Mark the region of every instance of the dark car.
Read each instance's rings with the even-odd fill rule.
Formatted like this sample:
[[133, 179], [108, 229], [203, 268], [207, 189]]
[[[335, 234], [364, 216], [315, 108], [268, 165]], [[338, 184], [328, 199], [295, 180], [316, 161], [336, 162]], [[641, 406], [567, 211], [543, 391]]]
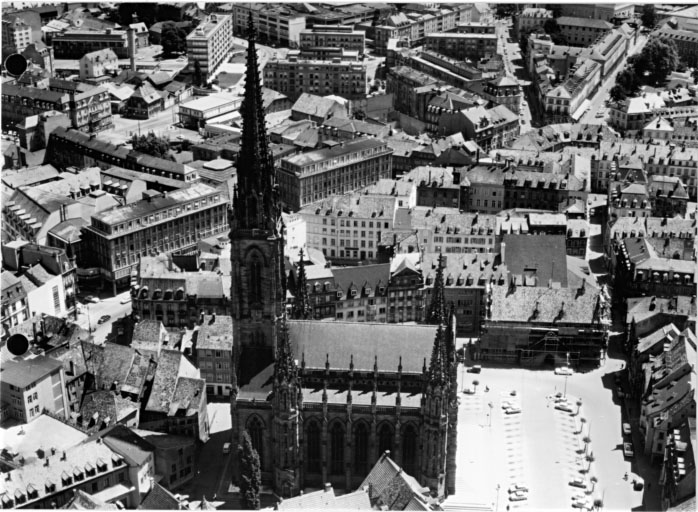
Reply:
[[102, 324], [110, 320], [112, 316], [108, 315], [104, 315], [98, 320], [98, 324]]

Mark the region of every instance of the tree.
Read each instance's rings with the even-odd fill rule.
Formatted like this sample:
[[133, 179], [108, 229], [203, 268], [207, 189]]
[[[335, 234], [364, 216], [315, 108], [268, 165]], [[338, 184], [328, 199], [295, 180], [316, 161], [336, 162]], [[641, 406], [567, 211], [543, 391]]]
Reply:
[[180, 53], [186, 51], [186, 32], [180, 28], [176, 27], [173, 23], [168, 23], [163, 26], [161, 37], [161, 43], [163, 47], [163, 52], [165, 57], [169, 57], [176, 53]]
[[568, 43], [567, 39], [561, 32], [561, 30], [556, 19], [552, 18], [545, 21], [543, 28], [546, 33], [550, 36], [554, 44], [559, 45], [567, 45]]
[[663, 83], [671, 72], [677, 69], [679, 64], [679, 58], [675, 43], [671, 40], [665, 37], [655, 37], [650, 39], [639, 55], [635, 55], [629, 58], [628, 62], [633, 68], [635, 72], [641, 80], [652, 85], [657, 85]]
[[645, 4], [643, 7], [643, 11], [641, 17], [642, 25], [648, 28], [652, 28], [656, 25], [657, 19], [655, 8], [654, 4]]
[[248, 510], [258, 510], [260, 507], [260, 499], [261, 473], [259, 455], [252, 445], [251, 439], [247, 431], [242, 432], [242, 441], [238, 448], [238, 452], [240, 460], [241, 475], [240, 486], [240, 491], [243, 507]]
[[610, 89], [609, 94], [610, 97], [613, 102], [619, 102], [624, 100], [628, 97], [626, 93], [622, 86], [616, 84]]
[[134, 134], [130, 141], [134, 150], [152, 156], [161, 158], [172, 159], [172, 157], [169, 152], [170, 148], [169, 142], [165, 139], [157, 136], [151, 131], [146, 135], [140, 135]]
[[200, 88], [203, 84], [203, 76], [200, 63], [197, 59], [194, 62], [194, 72], [193, 77], [194, 85]]
[[550, 9], [552, 12], [553, 18], [557, 18], [561, 17], [562, 13], [562, 9], [560, 4], [556, 4], [552, 5], [549, 5]]
[[472, 384], [475, 390], [476, 391], [478, 384], [479, 386], [479, 382], [478, 380], [474, 380], [473, 379]]
[[528, 36], [524, 34], [520, 36], [519, 43], [519, 44], [521, 52], [521, 55], [526, 55], [528, 51]]

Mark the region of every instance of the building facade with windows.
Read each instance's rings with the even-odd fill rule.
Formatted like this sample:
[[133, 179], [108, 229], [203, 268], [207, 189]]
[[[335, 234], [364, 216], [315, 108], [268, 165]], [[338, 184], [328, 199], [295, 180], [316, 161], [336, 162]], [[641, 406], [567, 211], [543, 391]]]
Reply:
[[382, 178], [390, 178], [392, 171], [392, 149], [383, 141], [376, 139], [361, 139], [337, 145], [331, 148], [311, 151], [282, 159], [277, 175], [282, 200], [286, 207], [293, 211], [297, 211], [310, 203], [323, 200], [333, 195], [348, 193], [376, 182]]
[[54, 49], [55, 57], [61, 59], [81, 59], [85, 54], [104, 49], [110, 49], [120, 58], [128, 58], [129, 54], [129, 46], [127, 32], [123, 30], [105, 29], [107, 30], [68, 30], [54, 35], [51, 43]]
[[9, 15], [2, 18], [2, 49], [8, 49], [13, 53], [21, 53], [29, 45], [33, 43], [32, 28], [21, 18]]
[[364, 53], [365, 49], [365, 31], [354, 30], [351, 26], [335, 25], [316, 25], [311, 29], [300, 32], [300, 49], [314, 51], [318, 49], [339, 48], [350, 51], [356, 51], [360, 55]]
[[425, 39], [425, 48], [430, 51], [436, 52], [451, 57], [461, 59], [468, 59], [477, 62], [484, 58], [491, 58], [497, 54], [497, 35], [493, 34], [461, 33], [429, 33]]
[[264, 82], [265, 86], [283, 94], [293, 101], [299, 98], [301, 94], [305, 92], [321, 96], [338, 95], [351, 100], [364, 99], [367, 93], [366, 68], [365, 63], [345, 60], [339, 57], [330, 60], [302, 59], [295, 55], [291, 55], [286, 59], [273, 59], [267, 62], [264, 68]]
[[300, 41], [300, 35], [306, 28], [306, 16], [293, 10], [290, 6], [265, 4], [245, 3], [234, 3], [233, 7], [234, 35], [245, 37], [247, 34], [249, 17], [251, 13], [255, 28], [261, 40], [278, 43], [283, 46], [296, 47]]
[[227, 230], [227, 196], [219, 190], [199, 182], [186, 189], [170, 192], [164, 195], [150, 194], [144, 199], [135, 203], [98, 213], [92, 217], [90, 225], [85, 227], [82, 240], [93, 250], [88, 254], [88, 266], [99, 268], [103, 279], [115, 287], [128, 285], [132, 271], [136, 269], [141, 256], [194, 248], [198, 240], [223, 233]]
[[229, 315], [203, 315], [198, 334], [196, 348], [196, 360], [202, 377], [206, 382], [206, 390], [208, 395], [221, 396], [230, 396], [232, 385], [232, 372], [233, 343], [232, 334], [233, 330], [232, 319]]
[[189, 60], [188, 72], [195, 73], [195, 62], [199, 63], [203, 79], [207, 80], [228, 57], [233, 47], [233, 16], [216, 13], [210, 15], [187, 36], [186, 41]]

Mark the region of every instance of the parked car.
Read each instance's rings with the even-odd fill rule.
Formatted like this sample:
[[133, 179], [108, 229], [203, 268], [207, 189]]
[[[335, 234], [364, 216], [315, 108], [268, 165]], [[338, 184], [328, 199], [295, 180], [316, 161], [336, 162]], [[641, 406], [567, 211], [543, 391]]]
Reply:
[[481, 373], [482, 368], [481, 365], [475, 365], [468, 369], [469, 374], [470, 373]]
[[586, 489], [586, 484], [584, 479], [580, 477], [574, 477], [569, 483], [570, 486]]
[[231, 444], [230, 442], [226, 442], [223, 446], [223, 454], [229, 454], [231, 450]]
[[513, 414], [517, 414], [521, 413], [521, 408], [513, 406], [511, 406], [505, 410], [505, 413], [509, 415]]
[[475, 387], [473, 386], [468, 386], [464, 391], [465, 394], [475, 394]]
[[130, 296], [121, 300], [120, 302], [122, 305], [125, 304], [130, 303], [132, 299], [131, 298]]
[[560, 410], [566, 412], [572, 413], [574, 411], [573, 410], [568, 404], [564, 403], [560, 403], [556, 405], [555, 404], [555, 409]]
[[562, 367], [559, 367], [555, 369], [554, 373], [557, 375], [564, 375], [568, 376], [573, 375], [574, 371], [570, 368], [566, 366]]
[[101, 300], [97, 297], [95, 297], [93, 296], [89, 295], [85, 297], [84, 301], [86, 302], [95, 303], [99, 303], [100, 301]]
[[623, 444], [623, 452], [625, 457], [629, 458], [633, 458], [634, 456], [634, 451], [632, 443], [628, 442], [624, 443]]
[[593, 507], [593, 503], [587, 498], [588, 499], [573, 501], [572, 506], [572, 508], [583, 509], [591, 510]]
[[102, 324], [110, 320], [112, 316], [108, 315], [104, 315], [98, 320], [98, 324]]
[[528, 486], [519, 482], [518, 482], [516, 483], [515, 483], [510, 486], [508, 491], [510, 494], [515, 492], [518, 491], [528, 492], [529, 490]]
[[623, 434], [627, 435], [631, 435], [632, 433], [631, 425], [628, 423], [623, 423], [622, 428]]
[[517, 491], [509, 495], [509, 500], [514, 502], [515, 501], [523, 501], [527, 500], [527, 495], [525, 492], [521, 491]]
[[513, 405], [511, 402], [507, 401], [503, 401], [501, 404], [502, 409], [507, 409], [513, 406]]

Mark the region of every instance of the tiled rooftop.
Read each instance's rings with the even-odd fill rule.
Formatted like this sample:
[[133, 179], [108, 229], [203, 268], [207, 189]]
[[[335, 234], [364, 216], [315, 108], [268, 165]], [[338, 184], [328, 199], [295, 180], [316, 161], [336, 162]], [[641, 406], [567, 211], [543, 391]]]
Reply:
[[196, 345], [197, 349], [232, 351], [233, 347], [233, 322], [231, 317], [226, 315], [205, 315], [203, 321], [199, 330]]

